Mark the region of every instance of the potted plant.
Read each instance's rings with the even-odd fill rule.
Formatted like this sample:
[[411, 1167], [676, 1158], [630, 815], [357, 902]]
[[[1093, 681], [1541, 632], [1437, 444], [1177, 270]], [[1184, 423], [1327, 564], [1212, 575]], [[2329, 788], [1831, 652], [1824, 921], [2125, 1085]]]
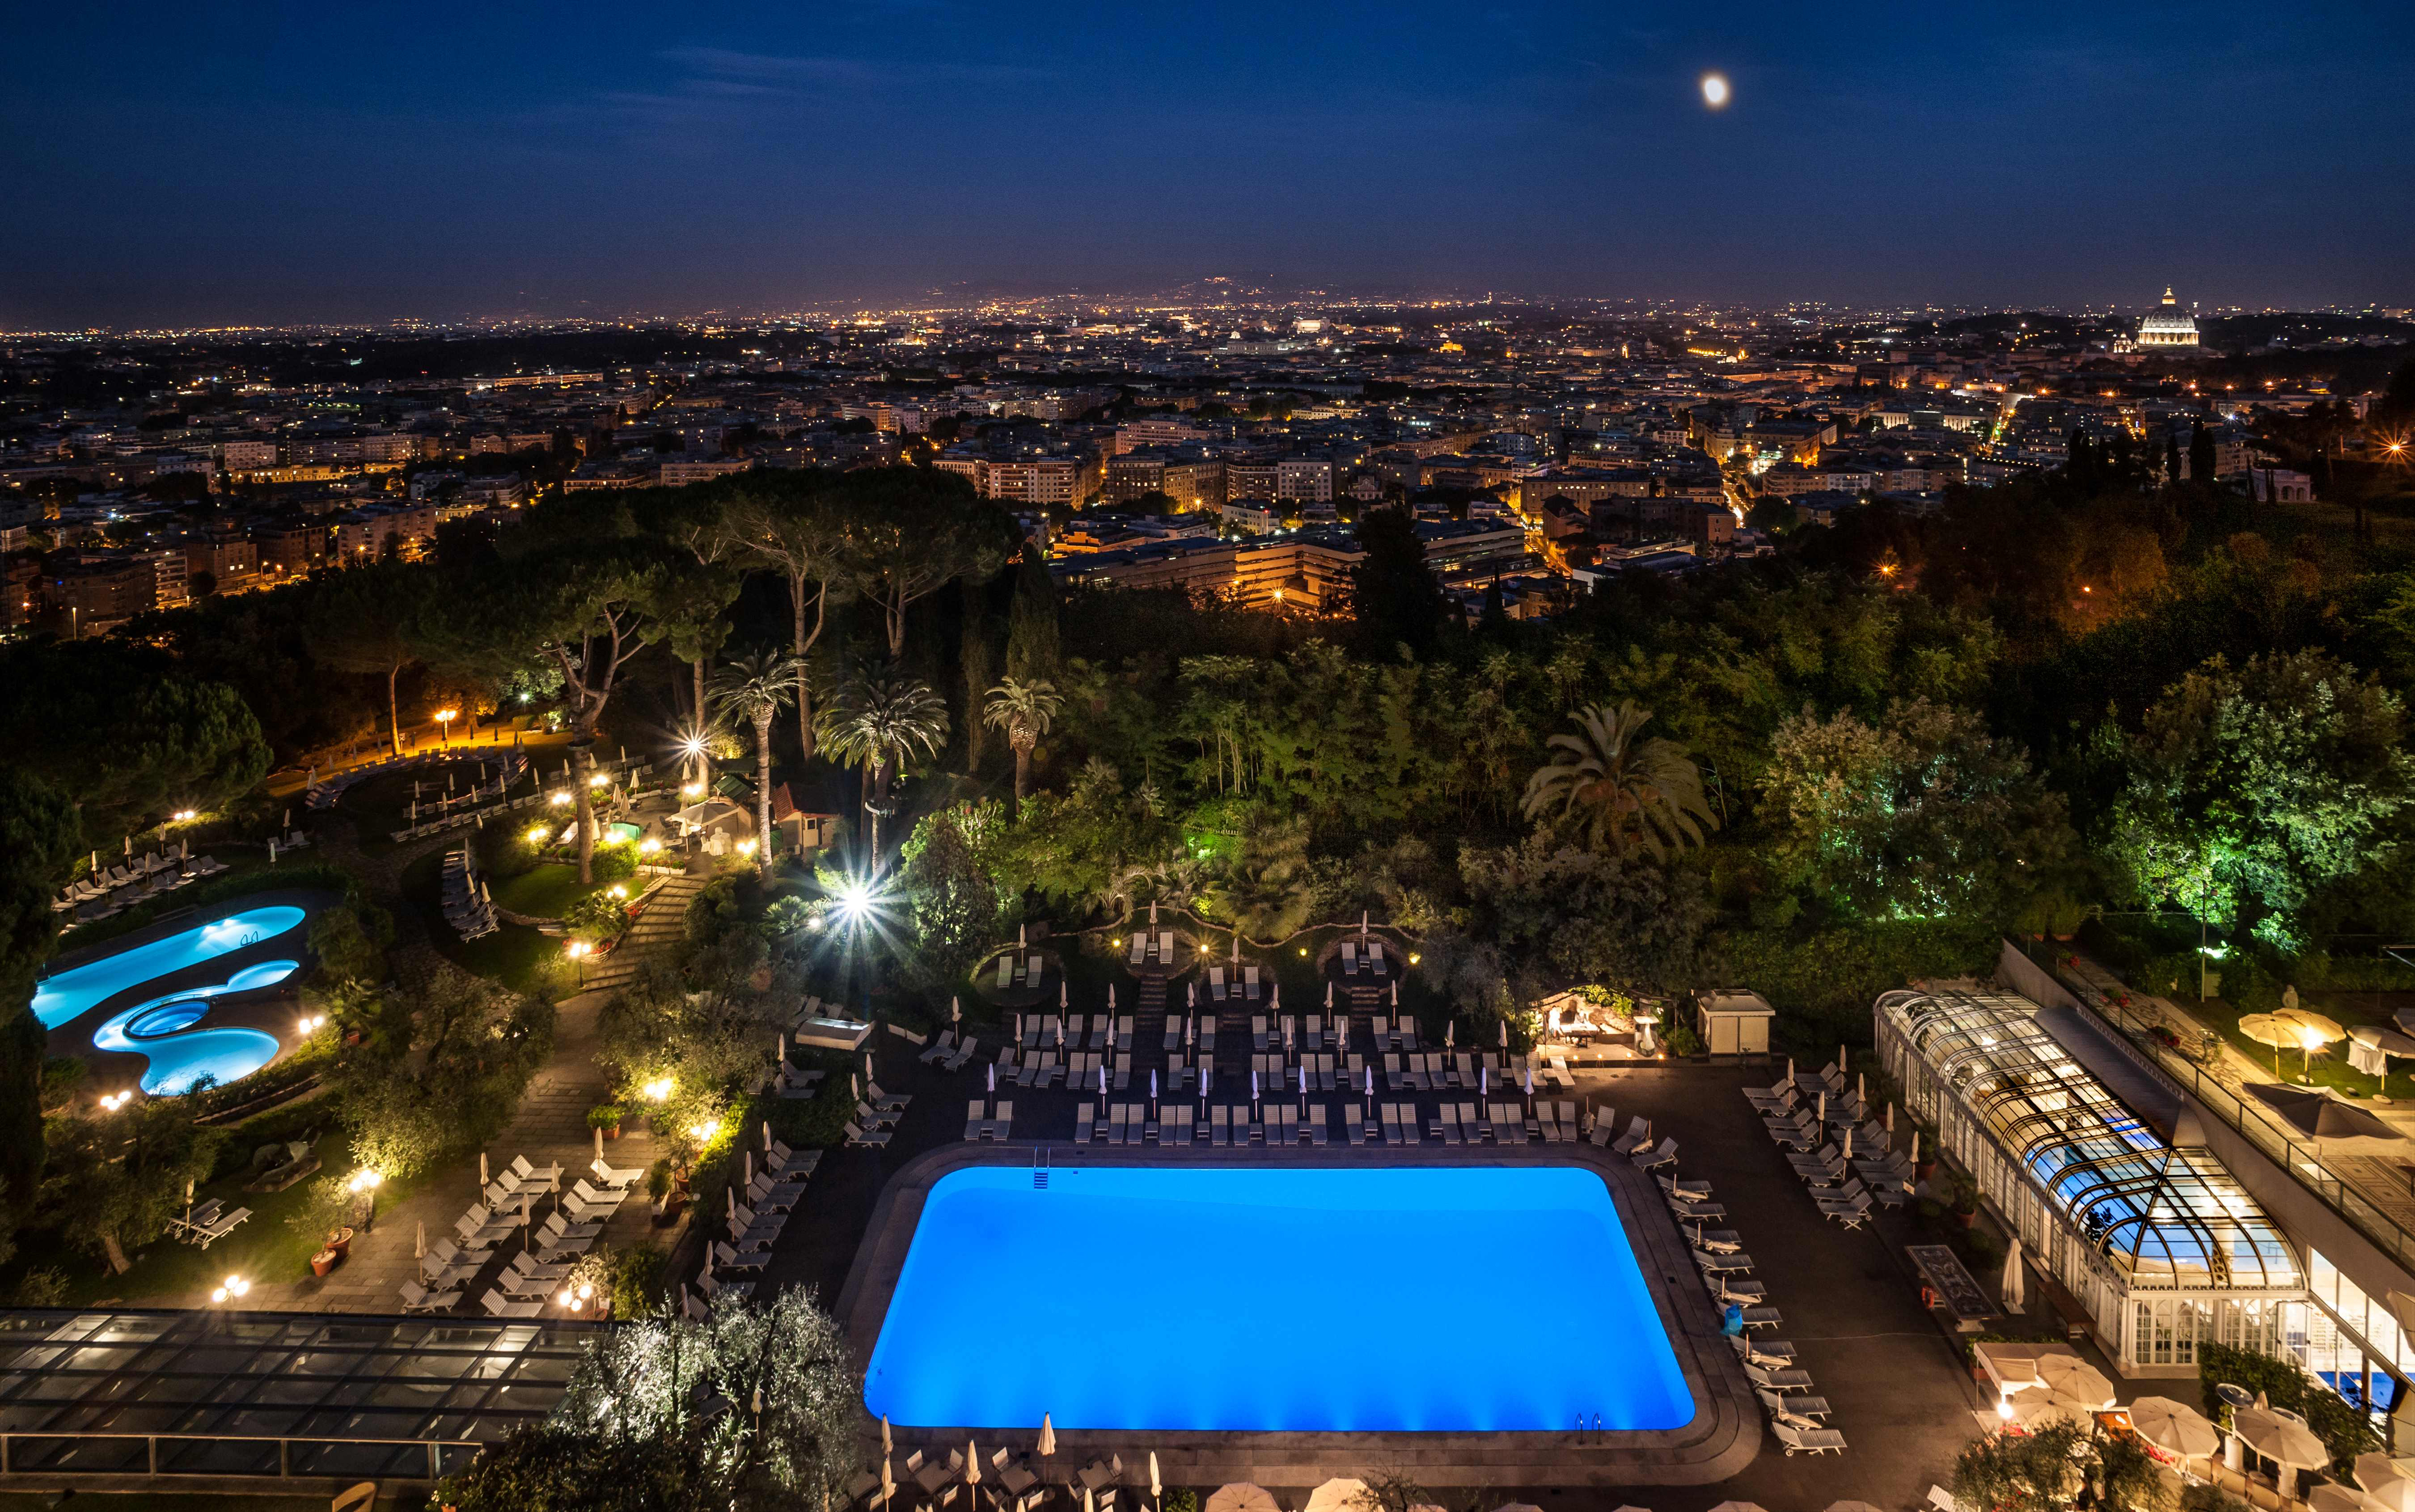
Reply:
[[684, 1198], [675, 1193], [675, 1178], [670, 1160], [666, 1157], [654, 1162], [648, 1172], [647, 1190], [652, 1201], [652, 1219], [658, 1225], [671, 1222]]
[[602, 1131], [607, 1138], [616, 1139], [620, 1137], [622, 1110], [618, 1104], [607, 1102], [591, 1107], [586, 1115], [589, 1128]]
[[1948, 1176], [1947, 1189], [1951, 1198], [1950, 1210], [1959, 1225], [1967, 1230], [1973, 1226], [1978, 1211], [1979, 1190], [1975, 1182], [1967, 1173], [1957, 1172]]

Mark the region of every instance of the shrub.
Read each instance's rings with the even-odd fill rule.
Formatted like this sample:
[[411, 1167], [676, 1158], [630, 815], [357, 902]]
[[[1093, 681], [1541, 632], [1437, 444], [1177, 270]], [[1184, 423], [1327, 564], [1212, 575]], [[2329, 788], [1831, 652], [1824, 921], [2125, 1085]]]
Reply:
[[2357, 1455], [2382, 1447], [2379, 1436], [2361, 1412], [2290, 1361], [2222, 1345], [2201, 1342], [2198, 1347], [2201, 1389], [2207, 1412], [2217, 1416], [2224, 1407], [2215, 1386], [2229, 1383], [2252, 1393], [2262, 1392], [2272, 1406], [2298, 1412], [2331, 1452], [2334, 1474], [2346, 1474]]
[[622, 1121], [623, 1110], [619, 1104], [607, 1102], [595, 1105], [588, 1110], [586, 1120], [590, 1129], [604, 1130], [617, 1127]]
[[331, 983], [384, 981], [388, 972], [383, 951], [395, 939], [394, 922], [385, 910], [365, 903], [348, 903], [322, 911], [311, 922], [308, 938], [322, 980]]

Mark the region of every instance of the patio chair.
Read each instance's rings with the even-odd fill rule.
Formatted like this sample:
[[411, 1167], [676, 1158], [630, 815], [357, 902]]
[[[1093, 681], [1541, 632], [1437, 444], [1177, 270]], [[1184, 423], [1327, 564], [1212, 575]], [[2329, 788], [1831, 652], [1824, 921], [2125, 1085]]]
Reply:
[[1615, 1127], [1613, 1114], [1608, 1109], [1597, 1115], [1592, 1131], [1588, 1137], [1591, 1144], [1598, 1147], [1608, 1148], [1612, 1141], [1612, 1132]]
[[945, 1059], [953, 1050], [958, 1034], [953, 1028], [940, 1032], [930, 1045], [916, 1057], [919, 1063], [927, 1064]]
[[591, 1163], [589, 1170], [599, 1185], [608, 1190], [626, 1191], [646, 1175], [645, 1167], [613, 1168], [599, 1156]]
[[866, 1083], [866, 1100], [885, 1113], [902, 1112], [912, 1100], [912, 1094], [889, 1094], [875, 1081]]
[[864, 1130], [852, 1121], [844, 1126], [845, 1142], [851, 1146], [867, 1146], [876, 1147], [884, 1145], [890, 1142], [892, 1135], [887, 1130]]
[[509, 1168], [524, 1184], [533, 1180], [545, 1183], [549, 1188], [559, 1182], [563, 1173], [563, 1167], [558, 1161], [542, 1168], [533, 1167], [524, 1155], [515, 1155]]
[[1758, 1306], [1766, 1303], [1767, 1292], [1765, 1283], [1755, 1280], [1734, 1279], [1727, 1275], [1715, 1273], [1706, 1277], [1706, 1288], [1721, 1305], [1735, 1304], [1747, 1306]]
[[1630, 1156], [1650, 1144], [1650, 1128], [1648, 1119], [1639, 1115], [1631, 1117], [1627, 1132], [1619, 1137], [1611, 1146], [1614, 1153]]
[[1432, 1135], [1447, 1146], [1458, 1145], [1461, 1142], [1455, 1105], [1448, 1103], [1438, 1105], [1432, 1126]]
[[1755, 1340], [1749, 1334], [1729, 1335], [1729, 1341], [1742, 1359], [1765, 1370], [1790, 1369], [1793, 1367], [1796, 1354], [1795, 1348], [1790, 1341], [1775, 1340]]
[[1856, 1180], [1848, 1187], [1849, 1195], [1837, 1198], [1820, 1198], [1818, 1204], [1822, 1217], [1841, 1222], [1848, 1230], [1860, 1229], [1866, 1226], [1872, 1203], [1867, 1190], [1860, 1190], [1860, 1183]]
[[978, 1040], [971, 1036], [967, 1036], [954, 1053], [942, 1063], [942, 1070], [951, 1072], [960, 1070], [974, 1057], [978, 1049]]
[[1748, 1086], [1742, 1089], [1743, 1094], [1755, 1109], [1764, 1115], [1792, 1107], [1797, 1098], [1797, 1092], [1793, 1085], [1784, 1078], [1765, 1087]]
[[1754, 1264], [1749, 1256], [1739, 1251], [1715, 1252], [1697, 1248], [1692, 1252], [1693, 1260], [1700, 1269], [1708, 1274], [1736, 1273], [1742, 1274], [1754, 1269]]
[[1843, 1435], [1836, 1430], [1821, 1428], [1808, 1430], [1796, 1429], [1782, 1419], [1773, 1420], [1773, 1430], [1785, 1448], [1785, 1453], [1790, 1457], [1799, 1452], [1811, 1454], [1831, 1453], [1841, 1454], [1848, 1445]]

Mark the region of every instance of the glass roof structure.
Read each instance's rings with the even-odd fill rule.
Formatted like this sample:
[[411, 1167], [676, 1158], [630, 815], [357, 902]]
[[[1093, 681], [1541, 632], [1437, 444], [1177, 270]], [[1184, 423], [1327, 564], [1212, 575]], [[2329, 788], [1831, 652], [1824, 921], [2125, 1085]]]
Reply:
[[455, 1470], [481, 1446], [548, 1416], [586, 1348], [608, 1325], [557, 1320], [535, 1322], [208, 1311], [23, 1310], [0, 1312], [0, 1434], [8, 1435], [8, 1471], [51, 1473], [394, 1476], [419, 1480]]
[[1894, 1005], [1910, 1042], [2007, 1154], [2034, 1179], [2078, 1236], [2139, 1290], [2295, 1290], [2304, 1285], [2301, 1267], [2282, 1231], [2205, 1148], [2175, 1148], [2127, 1107], [2038, 1024], [2027, 999], [1949, 989], [1903, 994]]

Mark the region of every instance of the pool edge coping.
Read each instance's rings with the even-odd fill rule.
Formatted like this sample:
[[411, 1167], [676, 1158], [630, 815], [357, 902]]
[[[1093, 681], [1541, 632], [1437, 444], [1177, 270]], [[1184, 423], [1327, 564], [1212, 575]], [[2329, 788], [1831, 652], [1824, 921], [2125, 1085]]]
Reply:
[[[1707, 1484], [1735, 1475], [1757, 1457], [1763, 1442], [1760, 1408], [1695, 1275], [1691, 1252], [1650, 1176], [1628, 1160], [1586, 1144], [1518, 1146], [1356, 1147], [1339, 1157], [1331, 1147], [1290, 1146], [1240, 1150], [1177, 1146], [1131, 1148], [1043, 1141], [950, 1145], [923, 1152], [886, 1176], [834, 1307], [858, 1373], [867, 1370], [925, 1202], [940, 1178], [966, 1168], [1034, 1166], [1041, 1156], [1086, 1166], [1579, 1167], [1603, 1179], [1697, 1411], [1681, 1428], [1580, 1433], [1572, 1430], [1458, 1432], [1241, 1430], [1060, 1430], [1056, 1466], [1067, 1473], [1091, 1456], [1155, 1451], [1168, 1483], [1207, 1486], [1242, 1479], [1289, 1489], [1386, 1467], [1435, 1486], [1629, 1485]], [[982, 1435], [1014, 1444], [1037, 1431], [970, 1426], [891, 1430], [906, 1445], [952, 1447]], [[1679, 1291], [1702, 1305], [1677, 1307]]]

